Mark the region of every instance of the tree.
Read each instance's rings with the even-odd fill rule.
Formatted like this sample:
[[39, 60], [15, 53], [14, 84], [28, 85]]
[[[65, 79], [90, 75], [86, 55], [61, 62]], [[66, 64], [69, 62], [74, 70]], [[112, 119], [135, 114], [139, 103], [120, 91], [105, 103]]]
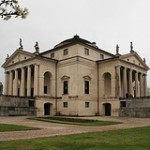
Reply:
[[24, 8], [21, 8], [20, 5], [19, 5], [17, 0], [0, 0], [0, 17], [5, 20], [9, 20], [12, 16], [17, 17], [22, 17], [20, 18], [25, 19], [29, 12], [28, 13], [28, 9]]

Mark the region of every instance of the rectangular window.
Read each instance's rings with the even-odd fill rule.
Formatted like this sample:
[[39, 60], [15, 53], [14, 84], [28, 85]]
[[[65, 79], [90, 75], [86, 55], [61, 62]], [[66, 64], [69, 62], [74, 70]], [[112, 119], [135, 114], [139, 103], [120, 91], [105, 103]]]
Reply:
[[85, 94], [89, 94], [89, 81], [85, 81], [84, 85], [85, 83]]
[[102, 54], [100, 54], [100, 59], [104, 59], [104, 55]]
[[84, 51], [85, 55], [89, 55], [89, 49], [85, 48]]
[[68, 55], [68, 49], [64, 49], [63, 53], [64, 55]]
[[64, 81], [63, 84], [63, 94], [68, 94], [68, 81]]
[[47, 94], [47, 86], [44, 86], [44, 94]]
[[85, 108], [89, 108], [90, 104], [89, 102], [85, 102]]
[[63, 102], [63, 107], [66, 107], [64, 108], [68, 107], [68, 102]]
[[54, 53], [51, 53], [51, 58], [54, 58]]

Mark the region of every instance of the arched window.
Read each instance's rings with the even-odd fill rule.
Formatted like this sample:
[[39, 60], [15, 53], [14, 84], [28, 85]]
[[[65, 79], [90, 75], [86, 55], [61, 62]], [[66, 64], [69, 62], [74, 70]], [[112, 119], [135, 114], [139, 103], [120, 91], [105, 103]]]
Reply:
[[50, 72], [45, 72], [44, 75], [44, 94], [50, 94], [50, 80], [51, 76]]
[[108, 73], [104, 73], [103, 77], [104, 75], [104, 90], [105, 96], [110, 96], [111, 94], [111, 74], [107, 72]]

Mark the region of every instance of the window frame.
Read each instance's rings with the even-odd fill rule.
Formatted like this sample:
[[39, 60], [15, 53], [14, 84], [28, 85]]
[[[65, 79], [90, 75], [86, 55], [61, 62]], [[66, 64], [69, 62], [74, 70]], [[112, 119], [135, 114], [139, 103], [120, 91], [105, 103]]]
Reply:
[[68, 102], [63, 102], [63, 106], [64, 108], [68, 108]]
[[67, 95], [69, 90], [68, 91], [69, 87], [68, 84], [68, 80], [64, 80], [63, 83], [63, 95]]
[[68, 55], [68, 49], [67, 48], [63, 50], [63, 55], [65, 55], [63, 56]]
[[85, 102], [85, 108], [89, 108], [90, 106], [90, 102]]
[[55, 56], [55, 53], [51, 53], [50, 56], [52, 58], [56, 57]]
[[84, 53], [85, 55], [89, 55], [89, 49], [88, 48], [84, 48]]
[[104, 59], [104, 54], [100, 54], [100, 59], [104, 60], [102, 59]]
[[86, 94], [90, 94], [90, 81], [86, 80], [84, 82], [84, 93]]

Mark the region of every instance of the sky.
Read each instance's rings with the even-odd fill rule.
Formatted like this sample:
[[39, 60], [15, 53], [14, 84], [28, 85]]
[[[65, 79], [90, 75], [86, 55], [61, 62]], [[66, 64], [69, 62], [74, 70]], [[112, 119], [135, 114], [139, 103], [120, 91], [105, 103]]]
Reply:
[[[129, 53], [130, 49], [130, 42], [133, 42], [133, 48], [141, 57], [146, 59], [146, 64], [150, 67], [150, 20], [150, 0], [43, 0], [20, 0], [19, 2], [21, 7], [26, 7], [30, 13], [26, 19], [14, 18], [8, 21], [5, 21], [0, 18], [0, 65], [2, 65], [5, 61], [7, 54], [11, 55], [19, 46], [19, 40], [21, 37], [23, 45], [25, 51], [34, 52], [34, 46], [36, 41], [38, 41], [41, 52], [51, 49], [57, 44], [66, 39], [71, 38], [76, 34], [83, 38], [92, 42], [96, 42], [98, 47], [102, 49], [111, 53], [115, 54], [116, 50], [116, 44], [120, 45], [119, 52], [121, 54]], [[4, 69], [0, 67], [0, 81], [4, 83]], [[150, 74], [148, 71], [148, 85], [150, 88]]]

